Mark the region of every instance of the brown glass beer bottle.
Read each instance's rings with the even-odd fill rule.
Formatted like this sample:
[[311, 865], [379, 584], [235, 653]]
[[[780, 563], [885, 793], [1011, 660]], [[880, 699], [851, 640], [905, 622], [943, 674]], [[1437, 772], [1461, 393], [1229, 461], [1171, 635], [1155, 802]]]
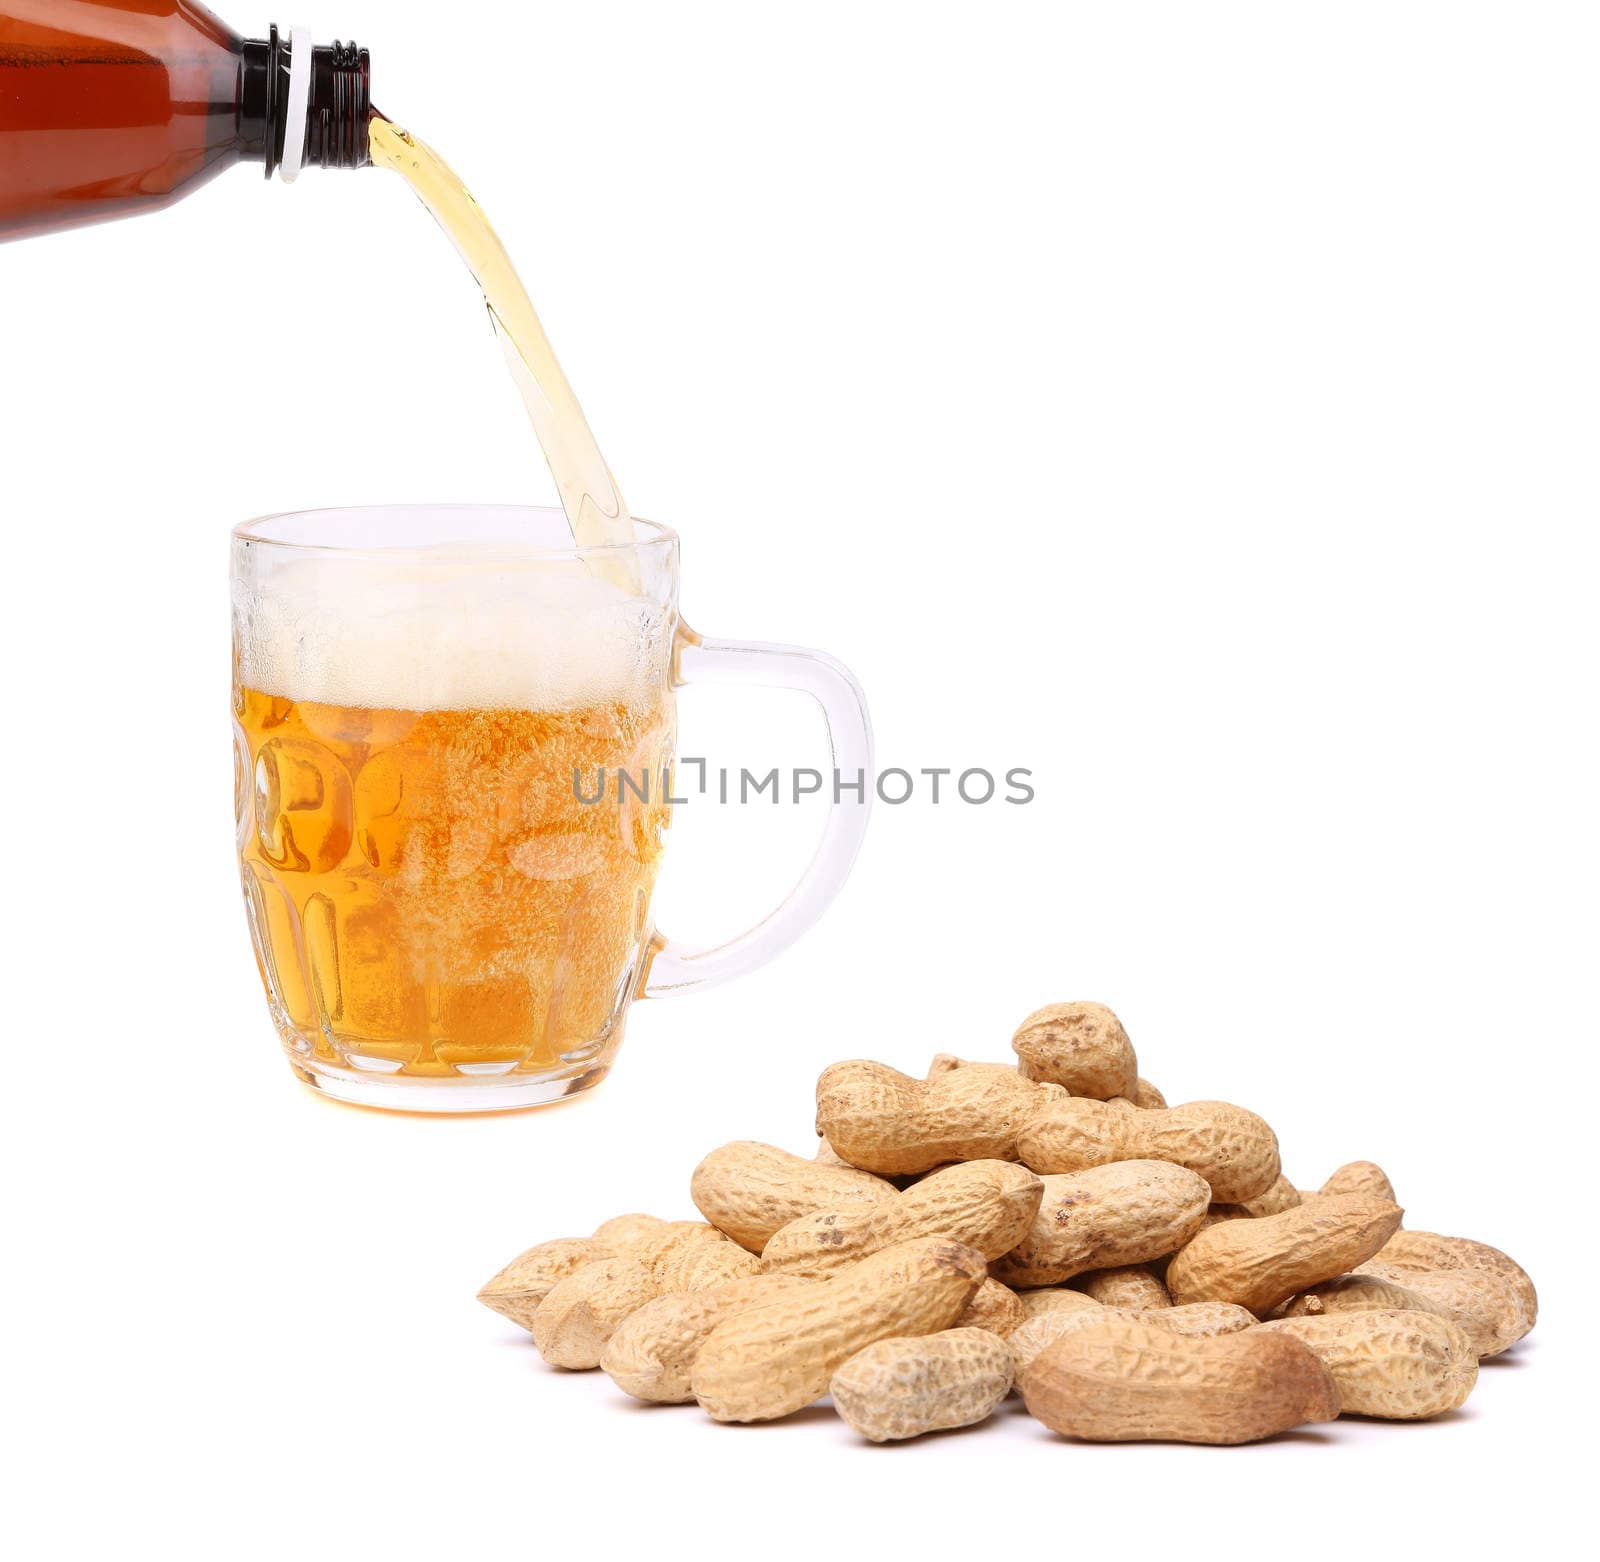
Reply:
[[137, 213], [170, 204], [235, 162], [254, 162], [292, 179], [303, 166], [358, 167], [368, 163], [369, 58], [352, 44], [315, 47], [304, 33], [283, 37], [275, 25], [265, 39], [243, 40], [194, 0], [0, 0], [0, 240]]

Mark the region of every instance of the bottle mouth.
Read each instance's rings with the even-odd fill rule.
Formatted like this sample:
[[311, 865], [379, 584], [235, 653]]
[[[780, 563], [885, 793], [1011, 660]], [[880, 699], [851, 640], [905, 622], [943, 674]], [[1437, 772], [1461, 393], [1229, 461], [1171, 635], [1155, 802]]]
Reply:
[[304, 164], [334, 168], [365, 167], [370, 161], [368, 125], [371, 113], [369, 52], [353, 43], [344, 44], [336, 40], [332, 45], [315, 47], [312, 54], [310, 93], [304, 130], [305, 142], [303, 158]]
[[[267, 178], [285, 167], [289, 178], [302, 167], [356, 168], [370, 164], [368, 124], [371, 113], [369, 52], [352, 42], [309, 47], [309, 70], [303, 53], [297, 73], [291, 41], [273, 24], [266, 39], [244, 43], [240, 104], [240, 132], [246, 153], [262, 160]], [[297, 144], [301, 152], [297, 165], [291, 153]], [[308, 44], [307, 34], [300, 33], [302, 44]]]

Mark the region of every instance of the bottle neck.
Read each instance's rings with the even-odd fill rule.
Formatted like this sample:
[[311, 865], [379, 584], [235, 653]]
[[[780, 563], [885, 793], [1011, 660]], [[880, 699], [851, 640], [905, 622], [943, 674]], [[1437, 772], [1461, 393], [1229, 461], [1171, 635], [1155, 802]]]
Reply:
[[[266, 40], [245, 40], [242, 45], [241, 84], [238, 108], [238, 141], [245, 159], [263, 163], [269, 179], [298, 141], [301, 151], [298, 166], [353, 168], [369, 164], [370, 66], [369, 52], [351, 43], [312, 47], [305, 81], [296, 93], [293, 50], [274, 25]], [[297, 96], [305, 101], [302, 111]]]

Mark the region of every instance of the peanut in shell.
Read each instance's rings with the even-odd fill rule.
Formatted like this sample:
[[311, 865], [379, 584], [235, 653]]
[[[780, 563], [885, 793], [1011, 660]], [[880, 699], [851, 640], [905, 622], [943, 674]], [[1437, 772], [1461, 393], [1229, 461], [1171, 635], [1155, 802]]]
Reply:
[[1225, 1221], [1208, 1227], [1174, 1255], [1166, 1271], [1166, 1284], [1174, 1302], [1230, 1301], [1262, 1316], [1295, 1294], [1352, 1269], [1373, 1256], [1397, 1229], [1403, 1212], [1390, 1202], [1354, 1194], [1326, 1195], [1276, 1215]]
[[991, 1265], [994, 1277], [1016, 1288], [1053, 1286], [1084, 1272], [1150, 1261], [1174, 1252], [1188, 1242], [1205, 1217], [1211, 1191], [1201, 1176], [1187, 1169], [1164, 1161], [1128, 1160], [1069, 1174], [1043, 1176], [1044, 1195], [1037, 1215], [1021, 1243]]
[[836, 1410], [851, 1428], [872, 1442], [900, 1441], [935, 1431], [971, 1426], [985, 1420], [1008, 1394], [1012, 1383], [1012, 1356], [1003, 1341], [981, 1329], [958, 1327], [930, 1335], [879, 1340], [848, 1359], [833, 1375], [829, 1388]]
[[1258, 1325], [1257, 1333], [1288, 1332], [1311, 1348], [1328, 1368], [1338, 1388], [1343, 1413], [1399, 1420], [1426, 1419], [1456, 1408], [1464, 1402], [1477, 1382], [1478, 1359], [1464, 1331], [1443, 1317], [1408, 1309], [1380, 1309], [1291, 1317]]
[[1110, 1318], [1072, 1330], [1043, 1350], [1021, 1374], [1020, 1385], [1028, 1411], [1057, 1433], [1091, 1441], [1159, 1440], [1214, 1444], [1239, 1444], [1258, 1440], [1299, 1425], [1335, 1419], [1340, 1409], [1339, 1393], [1327, 1368], [1309, 1347], [1286, 1333], [1272, 1335], [1256, 1328], [1210, 1338], [1183, 1337], [1143, 1319]]
[[710, 1223], [746, 1249], [758, 1255], [773, 1233], [788, 1222], [821, 1209], [869, 1205], [893, 1199], [899, 1191], [891, 1184], [856, 1167], [806, 1159], [770, 1145], [752, 1141], [736, 1141], [717, 1148], [701, 1160], [692, 1174], [690, 1188], [692, 1201]]
[[782, 1418], [823, 1397], [833, 1374], [856, 1352], [882, 1338], [936, 1333], [953, 1325], [986, 1275], [983, 1256], [970, 1247], [935, 1237], [902, 1243], [868, 1257], [836, 1277], [720, 1323], [701, 1346], [692, 1370], [692, 1386], [699, 1404], [716, 1420], [746, 1422]]
[[1047, 1005], [1030, 1013], [1011, 1038], [1020, 1071], [1029, 1079], [1059, 1084], [1073, 1096], [1100, 1099], [1133, 1097], [1138, 1090], [1137, 1059], [1132, 1045], [1117, 1015], [1104, 1005], [1082, 1001]]
[[854, 1060], [833, 1064], [820, 1075], [817, 1088], [817, 1129], [848, 1164], [883, 1176], [918, 1174], [949, 1162], [988, 1159], [1016, 1160], [1017, 1133], [1043, 1103], [1062, 1096], [1060, 1087], [1032, 1082], [1007, 1065], [968, 1063], [922, 1081], [874, 1061]]
[[1022, 1240], [1038, 1209], [1045, 1186], [1035, 1174], [1014, 1162], [976, 1159], [934, 1171], [892, 1199], [866, 1207], [830, 1209], [800, 1218], [779, 1229], [764, 1246], [761, 1262], [765, 1270], [823, 1279], [882, 1248], [920, 1236], [944, 1236], [976, 1248], [987, 1259], [997, 1258]]
[[1239, 1203], [1267, 1192], [1281, 1172], [1277, 1139], [1269, 1125], [1254, 1113], [1226, 1102], [1194, 1102], [1164, 1110], [1131, 1111], [1098, 1101], [1072, 1098], [1050, 1104], [1037, 1112], [1017, 1138], [1019, 1159], [1037, 1171], [1063, 1173], [1129, 1159], [1156, 1159], [1187, 1167], [1205, 1178], [1217, 1203]]

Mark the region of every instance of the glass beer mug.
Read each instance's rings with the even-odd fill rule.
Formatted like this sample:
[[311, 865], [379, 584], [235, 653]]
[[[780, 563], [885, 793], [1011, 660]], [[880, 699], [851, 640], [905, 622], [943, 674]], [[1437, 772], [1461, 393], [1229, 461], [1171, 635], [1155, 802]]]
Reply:
[[[861, 692], [847, 670], [821, 652], [700, 639], [678, 619], [679, 540], [668, 528], [635, 521], [635, 547], [576, 548], [561, 511], [506, 506], [315, 511], [241, 525], [232, 537], [233, 696], [238, 848], [248, 921], [272, 1016], [295, 1074], [312, 1088], [350, 1102], [432, 1112], [470, 1112], [540, 1105], [590, 1088], [610, 1070], [632, 999], [680, 993], [746, 972], [774, 957], [819, 916], [847, 877], [865, 830], [872, 791], [870, 728]], [[822, 706], [836, 777], [822, 842], [791, 896], [752, 930], [718, 947], [691, 948], [655, 933], [649, 905], [669, 820], [677, 686], [700, 681], [805, 690]]]

